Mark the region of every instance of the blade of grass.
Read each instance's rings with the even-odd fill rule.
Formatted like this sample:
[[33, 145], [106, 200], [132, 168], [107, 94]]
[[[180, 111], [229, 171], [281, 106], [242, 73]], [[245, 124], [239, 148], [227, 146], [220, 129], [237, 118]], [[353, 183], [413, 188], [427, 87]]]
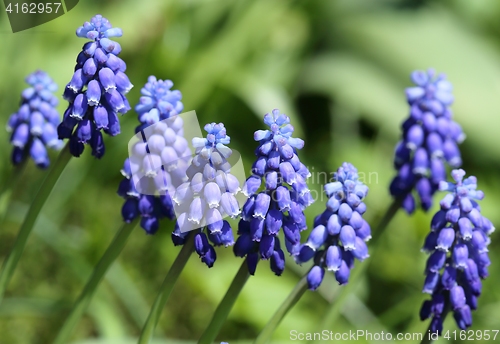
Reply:
[[29, 236], [35, 224], [39, 214], [59, 178], [72, 156], [69, 150], [69, 145], [67, 145], [61, 152], [58, 158], [49, 171], [41, 185], [27, 213], [16, 240], [9, 254], [5, 260], [0, 273], [0, 302], [2, 300], [9, 282], [12, 276], [23, 251]]
[[124, 223], [118, 232], [100, 260], [95, 267], [93, 272], [86, 284], [79, 297], [73, 306], [71, 311], [56, 337], [53, 344], [66, 344], [73, 330], [76, 326], [87, 308], [99, 284], [111, 265], [116, 259], [123, 249], [133, 229], [139, 221], [137, 217], [135, 220], [129, 223]]

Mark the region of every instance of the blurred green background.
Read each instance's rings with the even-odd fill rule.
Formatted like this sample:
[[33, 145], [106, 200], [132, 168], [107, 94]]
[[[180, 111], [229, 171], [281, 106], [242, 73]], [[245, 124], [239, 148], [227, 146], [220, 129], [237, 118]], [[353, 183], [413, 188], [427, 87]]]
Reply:
[[[26, 74], [42, 68], [59, 84], [59, 95], [71, 77], [76, 57], [85, 41], [75, 36], [75, 29], [99, 12], [125, 33], [119, 40], [134, 89], [128, 94], [131, 105], [138, 103], [140, 89], [149, 75], [171, 80], [182, 93], [186, 111], [195, 109], [201, 122], [224, 122], [231, 137], [231, 147], [241, 152], [247, 167], [251, 166], [254, 148], [253, 131], [263, 127], [262, 115], [276, 107], [290, 116], [298, 134], [307, 142], [300, 156], [313, 172], [334, 172], [342, 162], [349, 161], [367, 175], [372, 172], [366, 217], [374, 227], [391, 201], [387, 189], [394, 172], [392, 166], [393, 148], [400, 134], [400, 124], [409, 113], [404, 94], [411, 70], [432, 67], [447, 74], [454, 87], [455, 103], [452, 108], [468, 139], [461, 145], [465, 171], [476, 176], [487, 197], [481, 204], [484, 214], [497, 224], [500, 219], [499, 147], [500, 111], [500, 3], [496, 0], [315, 0], [301, 1], [267, 0], [243, 1], [219, 0], [108, 0], [81, 0], [77, 7], [64, 16], [34, 29], [12, 34], [2, 6], [0, 18], [0, 118], [3, 123], [17, 109]], [[116, 194], [122, 164], [127, 155], [127, 143], [138, 121], [133, 110], [122, 117], [122, 136], [106, 139], [107, 153], [101, 161], [94, 160], [87, 150], [82, 158], [71, 161], [43, 210], [0, 309], [0, 344], [50, 343], [89, 274], [122, 222], [120, 212], [122, 201]], [[377, 252], [370, 257], [368, 271], [340, 305], [335, 319], [323, 317], [341, 289], [329, 273], [319, 291], [307, 293], [279, 327], [273, 338], [276, 343], [290, 341], [289, 333], [328, 330], [341, 333], [360, 329], [375, 332], [422, 332], [428, 326], [417, 318], [421, 303], [427, 296], [421, 293], [426, 254], [419, 252], [436, 205], [428, 215], [420, 211], [410, 218], [400, 211], [378, 243]], [[156, 236], [147, 236], [138, 226], [121, 256], [109, 272], [73, 336], [74, 343], [87, 344], [133, 343], [138, 335], [160, 285], [179, 249], [171, 244], [172, 222], [164, 221]], [[158, 326], [157, 343], [193, 342], [201, 334], [242, 261], [233, 257], [231, 249], [220, 248], [215, 266], [209, 270], [193, 255], [174, 290]], [[218, 339], [232, 343], [253, 340], [307, 268], [295, 266], [291, 259], [282, 277], [273, 276], [266, 262], [259, 264], [257, 272], [246, 285]], [[1, 214], [6, 214], [0, 231], [0, 258], [7, 255], [32, 197], [44, 175], [30, 162], [8, 205], [2, 203]], [[493, 263], [474, 317], [473, 330], [500, 330], [500, 249], [496, 233], [489, 249]], [[7, 132], [0, 130], [0, 186], [12, 173]], [[307, 209], [308, 223], [325, 208], [322, 200]], [[315, 179], [309, 186], [320, 193], [322, 184]], [[444, 329], [457, 329], [450, 316]], [[60, 112], [67, 106], [61, 97]]]

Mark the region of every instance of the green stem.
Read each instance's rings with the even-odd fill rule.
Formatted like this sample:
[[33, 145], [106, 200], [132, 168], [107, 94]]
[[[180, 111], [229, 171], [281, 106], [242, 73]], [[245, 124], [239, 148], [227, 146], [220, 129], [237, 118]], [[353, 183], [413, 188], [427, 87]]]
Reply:
[[150, 343], [154, 334], [154, 331], [164, 308], [179, 276], [186, 264], [194, 249], [194, 235], [189, 235], [189, 236], [175, 260], [172, 266], [168, 272], [160, 288], [160, 291], [157, 296], [146, 321], [142, 330], [138, 343], [143, 344]]
[[0, 303], [2, 300], [6, 289], [21, 256], [29, 236], [40, 212], [42, 208], [49, 196], [61, 174], [72, 156], [69, 151], [69, 145], [66, 145], [56, 161], [49, 171], [39, 188], [35, 197], [30, 206], [13, 247], [3, 264], [0, 274]]
[[138, 222], [139, 221], [139, 217], [129, 223], [124, 223], [103, 255], [95, 267], [90, 277], [80, 295], [74, 304], [62, 327], [61, 327], [53, 344], [66, 344], [70, 335], [87, 308], [99, 284], [111, 265], [122, 251], [132, 231]]
[[[331, 324], [335, 318], [348, 295], [350, 294], [353, 288], [360, 284], [358, 281], [367, 269], [370, 264], [370, 260], [358, 266], [354, 269], [349, 279], [349, 283], [343, 286], [333, 305], [329, 309], [323, 319], [322, 326], [327, 326], [323, 328], [328, 328], [329, 324]], [[375, 229], [372, 231], [373, 237], [370, 241], [370, 246], [374, 247], [372, 256], [376, 255], [377, 246], [374, 245], [383, 235], [385, 229], [400, 208], [402, 203], [402, 199], [394, 199]]]
[[210, 344], [214, 341], [222, 326], [226, 320], [235, 302], [249, 277], [250, 276], [248, 270], [246, 259], [245, 259], [234, 278], [222, 301], [219, 304], [208, 326], [203, 333], [198, 341], [198, 344]]
[[[432, 337], [431, 338], [431, 334], [436, 335], [434, 334], [436, 333], [431, 331], [431, 326], [432, 322], [431, 322], [428, 327], [423, 334], [423, 338], [420, 344], [432, 344], [434, 341]], [[442, 320], [443, 324], [450, 310], [450, 306], [448, 302], [446, 300], [443, 311], [441, 315]]]
[[254, 342], [254, 344], [262, 344], [270, 342], [271, 337], [275, 330], [281, 322], [288, 312], [288, 311], [292, 309], [306, 291], [308, 286], [307, 283], [307, 275], [306, 273], [296, 285], [292, 291], [274, 314], [270, 320], [258, 336]]

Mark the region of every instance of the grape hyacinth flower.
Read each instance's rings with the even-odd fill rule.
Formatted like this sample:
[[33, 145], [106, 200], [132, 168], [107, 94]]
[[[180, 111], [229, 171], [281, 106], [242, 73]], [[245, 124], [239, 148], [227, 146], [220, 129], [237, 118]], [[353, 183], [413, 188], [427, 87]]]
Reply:
[[430, 330], [441, 333], [447, 309], [453, 311], [454, 317], [459, 328], [464, 330], [472, 324], [471, 310], [477, 309], [477, 301], [482, 289], [482, 280], [488, 276], [487, 268], [490, 264], [487, 247], [490, 242], [489, 236], [494, 230], [492, 223], [482, 215], [477, 200], [481, 200], [485, 197], [482, 191], [476, 190], [477, 184], [476, 178], [472, 176], [464, 179], [465, 171], [460, 169], [452, 171], [452, 176], [456, 184], [442, 181], [439, 186], [439, 190], [451, 192], [440, 202], [441, 209], [434, 216], [431, 223], [431, 231], [426, 238], [423, 251], [430, 253], [425, 271], [426, 275], [423, 291], [432, 295], [431, 299], [424, 302], [419, 315], [423, 321], [432, 316]]
[[[141, 216], [141, 227], [149, 234], [155, 234], [159, 227], [159, 220], [164, 217], [171, 219], [175, 218], [174, 208], [171, 197], [177, 187], [187, 180], [186, 171], [191, 155], [191, 151], [186, 140], [183, 135], [183, 119], [173, 111], [158, 119], [142, 124], [136, 129], [137, 135], [141, 139], [133, 145], [130, 157], [126, 159], [122, 171], [124, 178], [120, 184], [118, 194], [126, 200], [122, 208], [122, 215], [125, 222], [132, 222], [137, 216]], [[158, 111], [158, 104], [167, 104], [171, 98], [161, 85], [172, 84], [170, 80], [157, 80], [154, 76], [150, 76], [145, 86], [142, 90], [142, 94], [147, 94], [155, 102], [149, 112]], [[181, 95], [179, 91], [174, 91], [180, 100]], [[182, 109], [182, 103], [176, 107]], [[135, 108], [140, 108], [140, 102]]]
[[175, 229], [171, 236], [175, 245], [183, 245], [188, 234], [193, 230], [195, 249], [201, 259], [208, 267], [212, 267], [216, 259], [216, 254], [214, 246], [230, 246], [234, 244], [234, 240], [230, 224], [222, 218], [228, 216], [235, 219], [240, 213], [240, 208], [236, 196], [240, 189], [240, 182], [231, 172], [231, 165], [228, 161], [233, 152], [227, 146], [230, 142], [230, 137], [226, 134], [226, 130], [223, 124], [210, 123], [203, 127], [207, 133], [207, 138], [193, 138], [193, 145], [196, 150], [192, 161], [186, 172], [188, 181], [177, 187], [173, 198], [177, 220]]
[[179, 114], [183, 111], [182, 95], [180, 91], [176, 90], [171, 90], [173, 83], [171, 80], [157, 80], [155, 76], [150, 76], [147, 83], [145, 85], [141, 90], [141, 97], [138, 104], [136, 105], [135, 110], [138, 114], [138, 119], [141, 125], [137, 127], [136, 132], [150, 125]]
[[63, 95], [70, 104], [64, 114], [62, 123], [58, 127], [59, 139], [69, 139], [69, 147], [72, 155], [78, 157], [84, 152], [84, 144], [90, 144], [93, 156], [100, 158], [105, 154], [105, 148], [101, 130], [113, 137], [120, 133], [120, 125], [117, 113], [124, 114], [131, 108], [125, 95], [133, 86], [125, 73], [126, 65], [124, 61], [117, 56], [121, 51], [121, 45], [109, 38], [122, 37], [122, 30], [118, 28], [113, 28], [108, 20], [100, 15], [97, 15], [76, 30], [76, 36], [90, 39], [90, 42], [85, 43], [76, 61], [75, 71], [71, 80], [67, 85]]
[[406, 97], [410, 107], [410, 117], [402, 124], [403, 138], [397, 145], [395, 152], [394, 165], [397, 171], [397, 175], [393, 180], [390, 187], [390, 192], [394, 197], [402, 199], [402, 206], [410, 215], [416, 208], [414, 197], [412, 193], [415, 188], [419, 197], [422, 209], [426, 211], [432, 206], [432, 197], [437, 190], [440, 182], [446, 180], [446, 163], [454, 168], [461, 166], [462, 162], [458, 145], [466, 138], [459, 124], [453, 121], [450, 107], [454, 100], [452, 93], [452, 86], [443, 73], [435, 77], [435, 71], [430, 68], [427, 72], [421, 71], [416, 71], [411, 74], [411, 79], [417, 86], [406, 88]]
[[27, 159], [29, 154], [37, 166], [44, 169], [48, 167], [50, 163], [46, 147], [58, 150], [62, 147], [62, 142], [58, 138], [56, 129], [60, 122], [60, 116], [56, 109], [59, 100], [52, 93], [57, 90], [57, 86], [49, 76], [45, 72], [38, 70], [28, 76], [25, 80], [31, 86], [23, 91], [21, 95], [21, 105], [17, 113], [12, 114], [9, 119], [7, 125], [7, 131], [12, 133], [10, 141], [14, 147], [11, 156], [11, 160], [14, 165], [18, 165]]
[[[242, 209], [242, 216], [238, 228], [238, 238], [234, 247], [234, 254], [239, 257], [247, 257], [248, 272], [253, 276], [259, 259], [270, 260], [270, 268], [278, 277], [284, 270], [284, 256], [278, 236], [279, 230], [283, 229], [286, 249], [292, 255], [297, 255], [300, 245], [300, 232], [307, 228], [304, 212], [305, 208], [314, 202], [306, 183], [306, 179], [310, 176], [309, 169], [298, 159], [297, 150], [303, 148], [305, 142], [298, 138], [291, 137], [295, 128], [290, 124], [290, 118], [276, 109], [264, 116], [264, 123], [269, 126], [271, 130], [259, 130], [254, 133], [254, 140], [260, 143], [255, 152], [257, 158], [252, 167], [253, 174], [247, 179], [244, 185], [243, 192], [248, 198]], [[258, 191], [261, 187], [263, 183], [262, 191]]]
[[326, 210], [315, 218], [313, 228], [305, 244], [301, 245], [300, 252], [296, 257], [297, 263], [301, 264], [314, 258], [314, 265], [308, 273], [307, 278], [309, 289], [314, 290], [319, 287], [324, 277], [325, 269], [334, 272], [337, 282], [341, 285], [348, 283], [350, 271], [353, 267], [355, 258], [362, 261], [368, 257], [368, 249], [366, 243], [371, 237], [371, 230], [369, 224], [362, 217], [366, 210], [366, 206], [363, 200], [368, 192], [368, 187], [359, 180], [358, 171], [352, 164], [344, 162], [335, 175], [336, 181], [325, 185], [324, 189], [327, 196]]

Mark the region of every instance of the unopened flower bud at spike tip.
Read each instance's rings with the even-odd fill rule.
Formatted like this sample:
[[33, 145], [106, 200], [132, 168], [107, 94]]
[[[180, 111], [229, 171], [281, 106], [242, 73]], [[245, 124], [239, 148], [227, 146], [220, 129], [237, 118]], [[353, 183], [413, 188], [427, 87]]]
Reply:
[[21, 98], [21, 104], [18, 112], [11, 115], [7, 123], [7, 131], [11, 133], [10, 143], [14, 146], [11, 158], [12, 164], [17, 165], [31, 157], [38, 167], [44, 169], [48, 167], [50, 163], [46, 147], [59, 150], [62, 146], [62, 141], [58, 140], [56, 127], [60, 122], [60, 116], [56, 109], [58, 102], [57, 98], [51, 93], [57, 90], [57, 86], [53, 81], [45, 72], [38, 70], [27, 76], [25, 81], [31, 86], [22, 92]]
[[[176, 90], [171, 90], [173, 83], [171, 80], [164, 80], [158, 79], [151, 75], [145, 85], [141, 90], [142, 97], [140, 98], [139, 103], [135, 106], [135, 110], [138, 114], [139, 121], [141, 124], [135, 131], [139, 131], [147, 126], [158, 122], [179, 114], [183, 111], [182, 94]], [[117, 73], [116, 83], [118, 87], [128, 89], [127, 85], [128, 77], [125, 81], [125, 74]], [[177, 133], [177, 128], [173, 125], [172, 129]]]
[[426, 300], [421, 310], [421, 320], [431, 317], [431, 328], [442, 329], [443, 320], [441, 316], [445, 297], [447, 297], [457, 325], [461, 330], [465, 330], [472, 325], [471, 309], [477, 309], [477, 299], [481, 292], [481, 278], [488, 277], [487, 268], [490, 263], [487, 247], [489, 243], [490, 226], [491, 222], [481, 215], [477, 201], [482, 199], [483, 193], [476, 189], [477, 181], [475, 177], [469, 177], [464, 180], [465, 170], [452, 170], [451, 174], [455, 183], [440, 182], [440, 190], [449, 192], [441, 202], [441, 210], [436, 213], [431, 222], [431, 233], [427, 236], [423, 251], [430, 254], [427, 262], [425, 279], [423, 291], [432, 295], [431, 300]]

